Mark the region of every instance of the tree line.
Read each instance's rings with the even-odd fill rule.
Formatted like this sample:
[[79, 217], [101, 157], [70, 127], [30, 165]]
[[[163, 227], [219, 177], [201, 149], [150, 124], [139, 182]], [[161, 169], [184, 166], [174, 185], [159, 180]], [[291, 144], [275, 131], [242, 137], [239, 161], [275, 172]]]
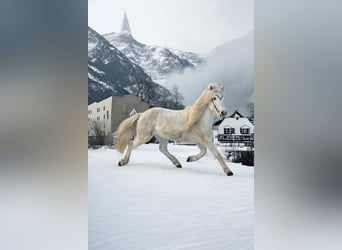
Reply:
[[153, 106], [157, 106], [165, 108], [174, 109], [184, 109], [184, 98], [176, 85], [172, 86], [171, 90], [164, 87], [158, 85], [153, 82], [148, 80], [140, 79], [137, 83], [133, 89], [133, 94], [142, 98], [142, 100], [148, 103]]

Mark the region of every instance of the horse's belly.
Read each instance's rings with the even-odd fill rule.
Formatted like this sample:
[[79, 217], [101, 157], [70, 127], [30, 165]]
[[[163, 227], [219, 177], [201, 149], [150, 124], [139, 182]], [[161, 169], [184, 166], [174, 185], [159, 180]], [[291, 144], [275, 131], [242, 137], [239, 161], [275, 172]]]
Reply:
[[182, 116], [178, 113], [174, 113], [175, 111], [171, 112], [167, 112], [159, 114], [158, 118], [155, 124], [155, 134], [159, 136], [164, 138], [176, 140], [177, 137], [179, 139], [182, 135], [182, 133], [184, 125], [184, 120]]
[[156, 128], [155, 133], [155, 134], [159, 136], [167, 139], [178, 140], [181, 138], [181, 134], [182, 134], [181, 130], [177, 129], [164, 129], [163, 127], [161, 128]]
[[166, 139], [173, 140], [181, 142], [186, 142], [195, 143], [196, 141], [192, 134], [193, 133], [190, 133], [184, 134], [182, 129], [171, 129], [170, 127], [167, 129], [160, 129], [155, 131], [155, 135]]

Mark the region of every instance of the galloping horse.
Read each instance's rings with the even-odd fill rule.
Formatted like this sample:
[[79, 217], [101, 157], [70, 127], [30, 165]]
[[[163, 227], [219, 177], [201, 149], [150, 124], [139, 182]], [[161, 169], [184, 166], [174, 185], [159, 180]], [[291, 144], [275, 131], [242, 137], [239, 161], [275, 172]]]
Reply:
[[[168, 151], [167, 147], [169, 139], [185, 142], [191, 142], [197, 144], [200, 150], [198, 154], [187, 157], [187, 162], [197, 161], [206, 154], [208, 148], [213, 154], [219, 162], [224, 172], [229, 176], [234, 174], [228, 167], [220, 154], [212, 142], [212, 121], [214, 116], [223, 118], [227, 113], [223, 103], [224, 89], [223, 84], [215, 83], [209, 85], [202, 93], [199, 98], [195, 101], [193, 105], [187, 107], [183, 110], [173, 110], [162, 108], [152, 108], [142, 113], [136, 114], [122, 121], [114, 135], [114, 143], [115, 147], [119, 152], [123, 153], [127, 145], [127, 151], [123, 158], [118, 164], [120, 167], [126, 165], [129, 161], [132, 149], [148, 141], [155, 135], [159, 140], [159, 150], [168, 157], [171, 162], [178, 168], [182, 167], [179, 161]], [[131, 140], [134, 135], [134, 140]]]

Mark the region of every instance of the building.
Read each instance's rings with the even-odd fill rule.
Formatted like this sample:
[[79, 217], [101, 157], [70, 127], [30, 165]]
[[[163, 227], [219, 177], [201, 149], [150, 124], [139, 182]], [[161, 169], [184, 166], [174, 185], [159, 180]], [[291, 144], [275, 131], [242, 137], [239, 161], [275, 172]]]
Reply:
[[[143, 112], [150, 108], [150, 105], [143, 101], [140, 97], [132, 95], [128, 95], [124, 96], [111, 96], [99, 102], [91, 103], [93, 104], [88, 105], [88, 124], [96, 122], [101, 128], [105, 135], [110, 135], [115, 132], [120, 123], [125, 119], [134, 114], [137, 113]], [[89, 135], [93, 135], [92, 131], [88, 131]]]
[[217, 129], [217, 136], [218, 142], [241, 143], [250, 143], [254, 142], [254, 126], [248, 118], [244, 117], [236, 110], [232, 115], [214, 124]]
[[214, 143], [217, 143], [222, 146], [225, 146], [225, 151], [228, 159], [234, 162], [241, 162], [243, 165], [254, 166], [254, 126], [248, 118], [244, 117], [236, 110], [231, 116], [227, 117], [222, 120], [220, 120], [213, 124], [213, 133]]

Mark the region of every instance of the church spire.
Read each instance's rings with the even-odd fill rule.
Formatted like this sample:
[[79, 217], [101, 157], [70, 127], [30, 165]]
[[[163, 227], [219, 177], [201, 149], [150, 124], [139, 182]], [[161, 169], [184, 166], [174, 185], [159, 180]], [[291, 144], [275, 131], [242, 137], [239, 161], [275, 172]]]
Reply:
[[125, 9], [124, 16], [121, 27], [121, 32], [127, 32], [131, 33], [130, 27], [126, 13], [126, 11]]

